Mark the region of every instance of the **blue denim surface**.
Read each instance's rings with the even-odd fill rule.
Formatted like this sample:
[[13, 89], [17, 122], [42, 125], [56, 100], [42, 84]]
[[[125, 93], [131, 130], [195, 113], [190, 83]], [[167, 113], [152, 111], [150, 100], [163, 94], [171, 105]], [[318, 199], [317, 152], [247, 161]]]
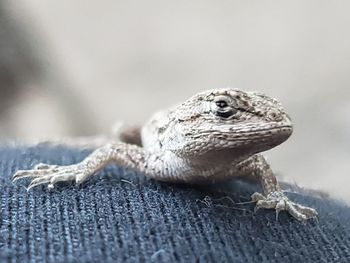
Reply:
[[289, 194], [292, 199], [317, 209], [320, 215], [319, 222], [311, 221], [304, 224], [293, 219], [285, 213], [281, 213], [277, 223], [274, 212], [270, 210], [254, 212], [254, 204], [234, 204], [233, 202], [249, 201], [251, 193], [259, 189], [252, 185], [240, 182], [202, 187], [192, 187], [155, 182], [138, 175], [132, 171], [110, 166], [82, 185], [62, 184], [51, 191], [42, 186], [27, 192], [24, 186], [29, 182], [22, 181], [13, 185], [10, 179], [12, 174], [18, 169], [27, 169], [40, 162], [46, 162], [54, 164], [70, 164], [81, 160], [90, 152], [60, 147], [51, 148], [44, 146], [29, 148], [3, 146], [0, 151], [0, 262], [299, 262], [350, 262], [350, 209], [339, 202], [317, 198], [300, 194]]

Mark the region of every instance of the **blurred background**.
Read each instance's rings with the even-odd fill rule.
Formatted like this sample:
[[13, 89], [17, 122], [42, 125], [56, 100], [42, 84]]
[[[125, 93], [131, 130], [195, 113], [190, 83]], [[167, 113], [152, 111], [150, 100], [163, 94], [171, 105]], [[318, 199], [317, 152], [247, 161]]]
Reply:
[[182, 101], [197, 92], [209, 89], [230, 86], [248, 90], [257, 90], [279, 99], [293, 118], [296, 130], [290, 140], [266, 154], [273, 168], [288, 182], [294, 182], [301, 186], [325, 191], [350, 203], [349, 177], [350, 145], [350, 14], [350, 1], [311, 0], [275, 1], [213, 1], [205, 0], [183, 1], [127, 1], [105, 0], [95, 1], [75, 0], [46, 1], [34, 0], [1, 0], [0, 6], [0, 138], [30, 139], [108, 133], [115, 121], [124, 120], [130, 123], [143, 123], [156, 109], [165, 108]]

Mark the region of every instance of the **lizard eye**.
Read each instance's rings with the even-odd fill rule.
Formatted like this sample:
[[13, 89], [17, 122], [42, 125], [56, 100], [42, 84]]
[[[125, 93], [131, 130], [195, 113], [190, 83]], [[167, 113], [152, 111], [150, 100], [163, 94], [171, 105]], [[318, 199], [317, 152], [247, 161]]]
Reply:
[[214, 103], [220, 108], [226, 108], [228, 105], [227, 101], [223, 100], [219, 100]]
[[235, 104], [231, 97], [223, 96], [218, 96], [214, 101], [215, 105], [213, 110], [214, 114], [220, 117], [224, 118], [228, 118], [234, 115], [237, 111], [234, 107]]

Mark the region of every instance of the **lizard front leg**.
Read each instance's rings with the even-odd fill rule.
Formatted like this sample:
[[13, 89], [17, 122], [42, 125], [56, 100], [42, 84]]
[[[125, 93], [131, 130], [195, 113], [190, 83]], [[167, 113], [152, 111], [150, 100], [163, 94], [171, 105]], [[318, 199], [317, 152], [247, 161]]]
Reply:
[[142, 148], [138, 146], [119, 142], [121, 143], [108, 144], [99, 148], [93, 152], [85, 159], [81, 162], [76, 164], [64, 166], [43, 164], [36, 165], [33, 170], [20, 170], [15, 173], [13, 177], [13, 181], [23, 178], [28, 178], [33, 179], [27, 189], [43, 184], [48, 184], [48, 188], [53, 188], [57, 182], [74, 181], [79, 184], [81, 183], [108, 164], [114, 162], [124, 167], [130, 168], [150, 176], [159, 176], [161, 169], [161, 164], [153, 165], [152, 160], [159, 160], [154, 155], [149, 154]]
[[263, 190], [264, 196], [260, 193], [254, 193], [252, 196], [252, 200], [256, 202], [256, 209], [263, 208], [272, 209], [276, 209], [276, 218], [280, 211], [284, 210], [288, 211], [291, 215], [297, 219], [302, 221], [313, 218], [316, 218], [318, 214], [315, 209], [303, 206], [299, 204], [292, 202], [288, 198], [283, 192], [280, 187], [275, 176], [272, 171], [270, 167], [263, 156], [259, 154], [257, 154], [240, 163], [236, 167], [238, 173], [247, 178], [252, 179], [261, 183]]

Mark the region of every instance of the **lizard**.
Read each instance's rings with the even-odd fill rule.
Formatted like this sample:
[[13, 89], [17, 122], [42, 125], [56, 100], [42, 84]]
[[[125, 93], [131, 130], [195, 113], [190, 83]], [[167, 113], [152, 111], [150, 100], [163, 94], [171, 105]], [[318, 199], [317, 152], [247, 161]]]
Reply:
[[275, 175], [264, 157], [261, 153], [279, 145], [288, 139], [292, 135], [293, 127], [291, 119], [284, 109], [279, 101], [262, 93], [230, 88], [203, 91], [193, 96], [184, 102], [167, 110], [157, 112], [143, 127], [133, 127], [121, 132], [121, 140], [114, 139], [108, 140], [92, 140], [95, 150], [79, 163], [63, 166], [40, 163], [29, 170], [18, 170], [13, 176], [13, 181], [24, 178], [31, 178], [28, 189], [45, 184], [51, 189], [59, 182], [73, 181], [77, 184], [81, 184], [108, 164], [113, 163], [136, 171], [150, 178], [164, 182], [194, 184], [210, 183], [238, 178], [245, 178], [261, 183], [263, 193], [253, 193], [251, 197], [257, 208], [274, 209], [277, 217], [280, 211], [286, 211], [297, 220], [304, 221], [318, 217], [316, 210], [291, 201], [285, 194], [279, 185]]

